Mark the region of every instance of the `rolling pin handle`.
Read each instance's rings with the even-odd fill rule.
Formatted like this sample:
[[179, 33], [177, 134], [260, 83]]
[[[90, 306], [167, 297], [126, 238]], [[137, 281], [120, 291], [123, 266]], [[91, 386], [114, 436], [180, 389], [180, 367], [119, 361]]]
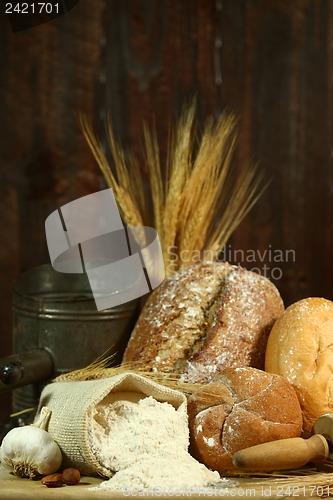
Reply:
[[327, 441], [322, 435], [316, 434], [308, 439], [294, 438], [284, 439], [257, 445], [237, 452], [233, 457], [233, 463], [236, 467], [249, 470], [265, 471], [291, 469], [302, 467], [309, 462], [316, 464], [322, 464], [327, 458], [329, 453], [329, 449]]

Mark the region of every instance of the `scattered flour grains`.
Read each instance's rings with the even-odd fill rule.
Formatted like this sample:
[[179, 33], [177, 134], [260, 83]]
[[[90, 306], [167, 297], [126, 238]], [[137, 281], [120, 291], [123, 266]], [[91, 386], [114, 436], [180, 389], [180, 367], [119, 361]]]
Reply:
[[93, 430], [90, 437], [91, 445], [102, 464], [115, 474], [110, 479], [101, 483], [97, 489], [120, 490], [159, 488], [189, 488], [195, 486], [207, 486], [217, 483], [220, 479], [219, 474], [208, 469], [193, 458], [188, 452], [189, 436], [187, 418], [186, 414], [178, 411], [170, 404], [166, 402], [158, 402], [154, 398], [127, 392], [121, 400], [121, 393], [114, 393], [103, 400], [93, 411]]

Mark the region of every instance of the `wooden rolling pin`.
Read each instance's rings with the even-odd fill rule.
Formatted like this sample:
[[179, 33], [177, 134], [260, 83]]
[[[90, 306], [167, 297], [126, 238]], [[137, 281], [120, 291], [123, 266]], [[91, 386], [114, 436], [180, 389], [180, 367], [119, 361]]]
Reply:
[[237, 452], [233, 457], [233, 462], [236, 467], [249, 470], [263, 470], [267, 471], [272, 470], [295, 469], [303, 466], [310, 462], [316, 465], [317, 469], [333, 472], [333, 455], [329, 453], [329, 445], [333, 445], [333, 414], [325, 414], [316, 421], [313, 427], [313, 436], [308, 439], [296, 438], [285, 439], [266, 443], [254, 446]]
[[318, 434], [307, 439], [295, 438], [284, 439], [260, 444], [237, 452], [233, 457], [233, 463], [236, 467], [252, 471], [268, 471], [273, 470], [296, 469], [305, 465], [309, 462], [319, 465], [325, 462], [329, 454], [329, 447], [326, 439], [322, 435]]

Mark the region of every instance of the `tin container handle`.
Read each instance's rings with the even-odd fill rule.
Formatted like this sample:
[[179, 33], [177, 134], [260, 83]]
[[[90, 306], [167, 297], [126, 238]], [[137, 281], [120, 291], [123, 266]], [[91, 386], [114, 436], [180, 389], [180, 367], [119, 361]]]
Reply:
[[0, 393], [12, 390], [15, 388], [49, 379], [54, 375], [54, 367], [53, 360], [50, 353], [45, 349], [35, 349], [30, 351], [10, 356], [0, 359]]

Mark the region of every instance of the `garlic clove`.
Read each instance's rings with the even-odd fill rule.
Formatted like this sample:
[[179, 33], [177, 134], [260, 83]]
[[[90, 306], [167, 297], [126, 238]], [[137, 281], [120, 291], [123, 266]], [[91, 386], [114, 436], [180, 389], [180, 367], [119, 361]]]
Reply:
[[52, 413], [50, 409], [46, 407], [42, 407], [40, 413], [38, 420], [32, 424], [30, 424], [34, 427], [40, 428], [44, 430], [46, 430], [46, 428], [47, 426]]
[[12, 429], [4, 438], [0, 450], [0, 454], [1, 462], [4, 467], [12, 471], [15, 475], [32, 479], [39, 475], [47, 475], [56, 472], [62, 463], [62, 454], [60, 448], [50, 435], [44, 428], [46, 425], [46, 418], [49, 419], [50, 412], [48, 409], [48, 415], [45, 411], [37, 423]]

